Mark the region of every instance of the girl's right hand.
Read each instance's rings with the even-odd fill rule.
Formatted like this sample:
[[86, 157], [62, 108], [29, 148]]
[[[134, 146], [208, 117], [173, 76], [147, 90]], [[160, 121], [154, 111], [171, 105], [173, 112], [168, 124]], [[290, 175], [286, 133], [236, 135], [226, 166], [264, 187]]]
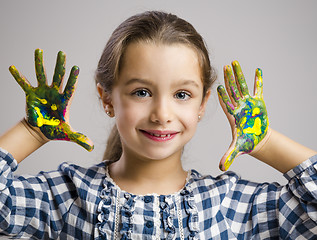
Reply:
[[46, 76], [43, 59], [43, 51], [40, 49], [35, 49], [35, 63], [36, 75], [38, 83], [37, 87], [31, 86], [27, 79], [19, 73], [15, 66], [10, 66], [9, 70], [18, 83], [22, 88], [26, 95], [26, 100], [27, 122], [32, 126], [39, 129], [46, 138], [52, 140], [63, 140], [75, 142], [89, 151], [93, 151], [93, 143], [89, 138], [81, 133], [73, 131], [69, 123], [69, 108], [77, 82], [77, 78], [79, 73], [79, 69], [76, 65], [72, 69], [64, 91], [62, 92], [63, 81], [65, 72], [65, 66], [66, 56], [64, 52], [60, 51], [58, 54], [52, 85], [48, 87]]

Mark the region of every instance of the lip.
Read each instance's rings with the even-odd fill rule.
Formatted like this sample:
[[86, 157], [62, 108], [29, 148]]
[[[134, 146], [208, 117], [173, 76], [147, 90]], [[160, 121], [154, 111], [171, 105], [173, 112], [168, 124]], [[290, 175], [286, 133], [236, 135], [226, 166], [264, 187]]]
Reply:
[[175, 131], [171, 131], [167, 130], [166, 131], [158, 130], [144, 130], [140, 129], [140, 131], [143, 135], [152, 140], [159, 142], [164, 142], [172, 140], [179, 132]]

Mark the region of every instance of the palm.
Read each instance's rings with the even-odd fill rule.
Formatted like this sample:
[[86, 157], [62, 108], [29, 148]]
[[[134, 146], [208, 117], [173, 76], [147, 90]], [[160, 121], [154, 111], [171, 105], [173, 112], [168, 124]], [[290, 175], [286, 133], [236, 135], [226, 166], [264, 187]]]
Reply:
[[237, 152], [250, 153], [255, 147], [263, 138], [266, 132], [265, 130], [267, 126], [267, 115], [264, 102], [262, 99], [258, 99], [249, 97], [243, 102], [242, 106], [238, 107], [234, 112], [234, 116], [236, 120], [237, 141], [235, 145]]
[[50, 139], [65, 139], [66, 136], [63, 130], [63, 126], [68, 125], [65, 120], [66, 105], [61, 94], [59, 94], [57, 90], [44, 85], [33, 89], [28, 93], [26, 94], [27, 102], [27, 117], [30, 124], [35, 127], [39, 127], [45, 136]]
[[62, 51], [58, 53], [57, 61], [54, 75], [52, 85], [48, 87], [43, 61], [43, 51], [38, 49], [35, 52], [35, 60], [36, 74], [38, 82], [38, 87], [32, 87], [28, 81], [18, 72], [14, 66], [10, 66], [10, 71], [25, 92], [26, 96], [27, 112], [27, 121], [33, 126], [39, 128], [46, 138], [53, 140], [64, 140], [76, 142], [87, 150], [91, 151], [93, 147], [91, 140], [82, 134], [72, 130], [68, 122], [68, 114], [69, 104], [74, 92], [77, 81], [77, 77], [79, 72], [79, 68], [75, 66], [72, 69], [71, 73], [64, 91], [61, 91], [62, 83], [65, 72], [65, 55]]
[[266, 135], [268, 127], [268, 121], [266, 107], [263, 99], [262, 88], [262, 73], [260, 69], [257, 69], [255, 83], [255, 93], [253, 97], [250, 96], [243, 74], [240, 67], [239, 63], [235, 61], [233, 65], [235, 76], [234, 78], [230, 67], [225, 67], [225, 75], [227, 91], [231, 94], [229, 99], [223, 86], [218, 86], [218, 91], [219, 95], [222, 100], [225, 112], [226, 112], [233, 129], [233, 142], [227, 153], [225, 155], [221, 162], [221, 169], [226, 171], [236, 157], [242, 154], [251, 153]]

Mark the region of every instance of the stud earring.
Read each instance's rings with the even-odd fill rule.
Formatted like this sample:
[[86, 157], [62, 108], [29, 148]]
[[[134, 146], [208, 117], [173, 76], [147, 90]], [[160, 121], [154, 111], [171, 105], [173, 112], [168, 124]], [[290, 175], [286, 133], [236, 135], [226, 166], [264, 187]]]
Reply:
[[106, 111], [106, 113], [110, 118], [111, 116], [111, 112], [110, 111]]
[[198, 116], [198, 120], [200, 121], [201, 120], [201, 116], [199, 114]]

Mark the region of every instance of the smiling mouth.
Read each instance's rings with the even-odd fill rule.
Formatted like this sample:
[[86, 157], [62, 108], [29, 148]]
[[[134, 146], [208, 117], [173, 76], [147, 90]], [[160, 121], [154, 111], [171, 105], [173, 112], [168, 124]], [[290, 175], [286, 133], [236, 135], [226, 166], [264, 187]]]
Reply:
[[157, 141], [168, 141], [174, 138], [178, 133], [179, 132], [171, 131], [152, 131], [140, 130], [145, 136], [152, 140]]

